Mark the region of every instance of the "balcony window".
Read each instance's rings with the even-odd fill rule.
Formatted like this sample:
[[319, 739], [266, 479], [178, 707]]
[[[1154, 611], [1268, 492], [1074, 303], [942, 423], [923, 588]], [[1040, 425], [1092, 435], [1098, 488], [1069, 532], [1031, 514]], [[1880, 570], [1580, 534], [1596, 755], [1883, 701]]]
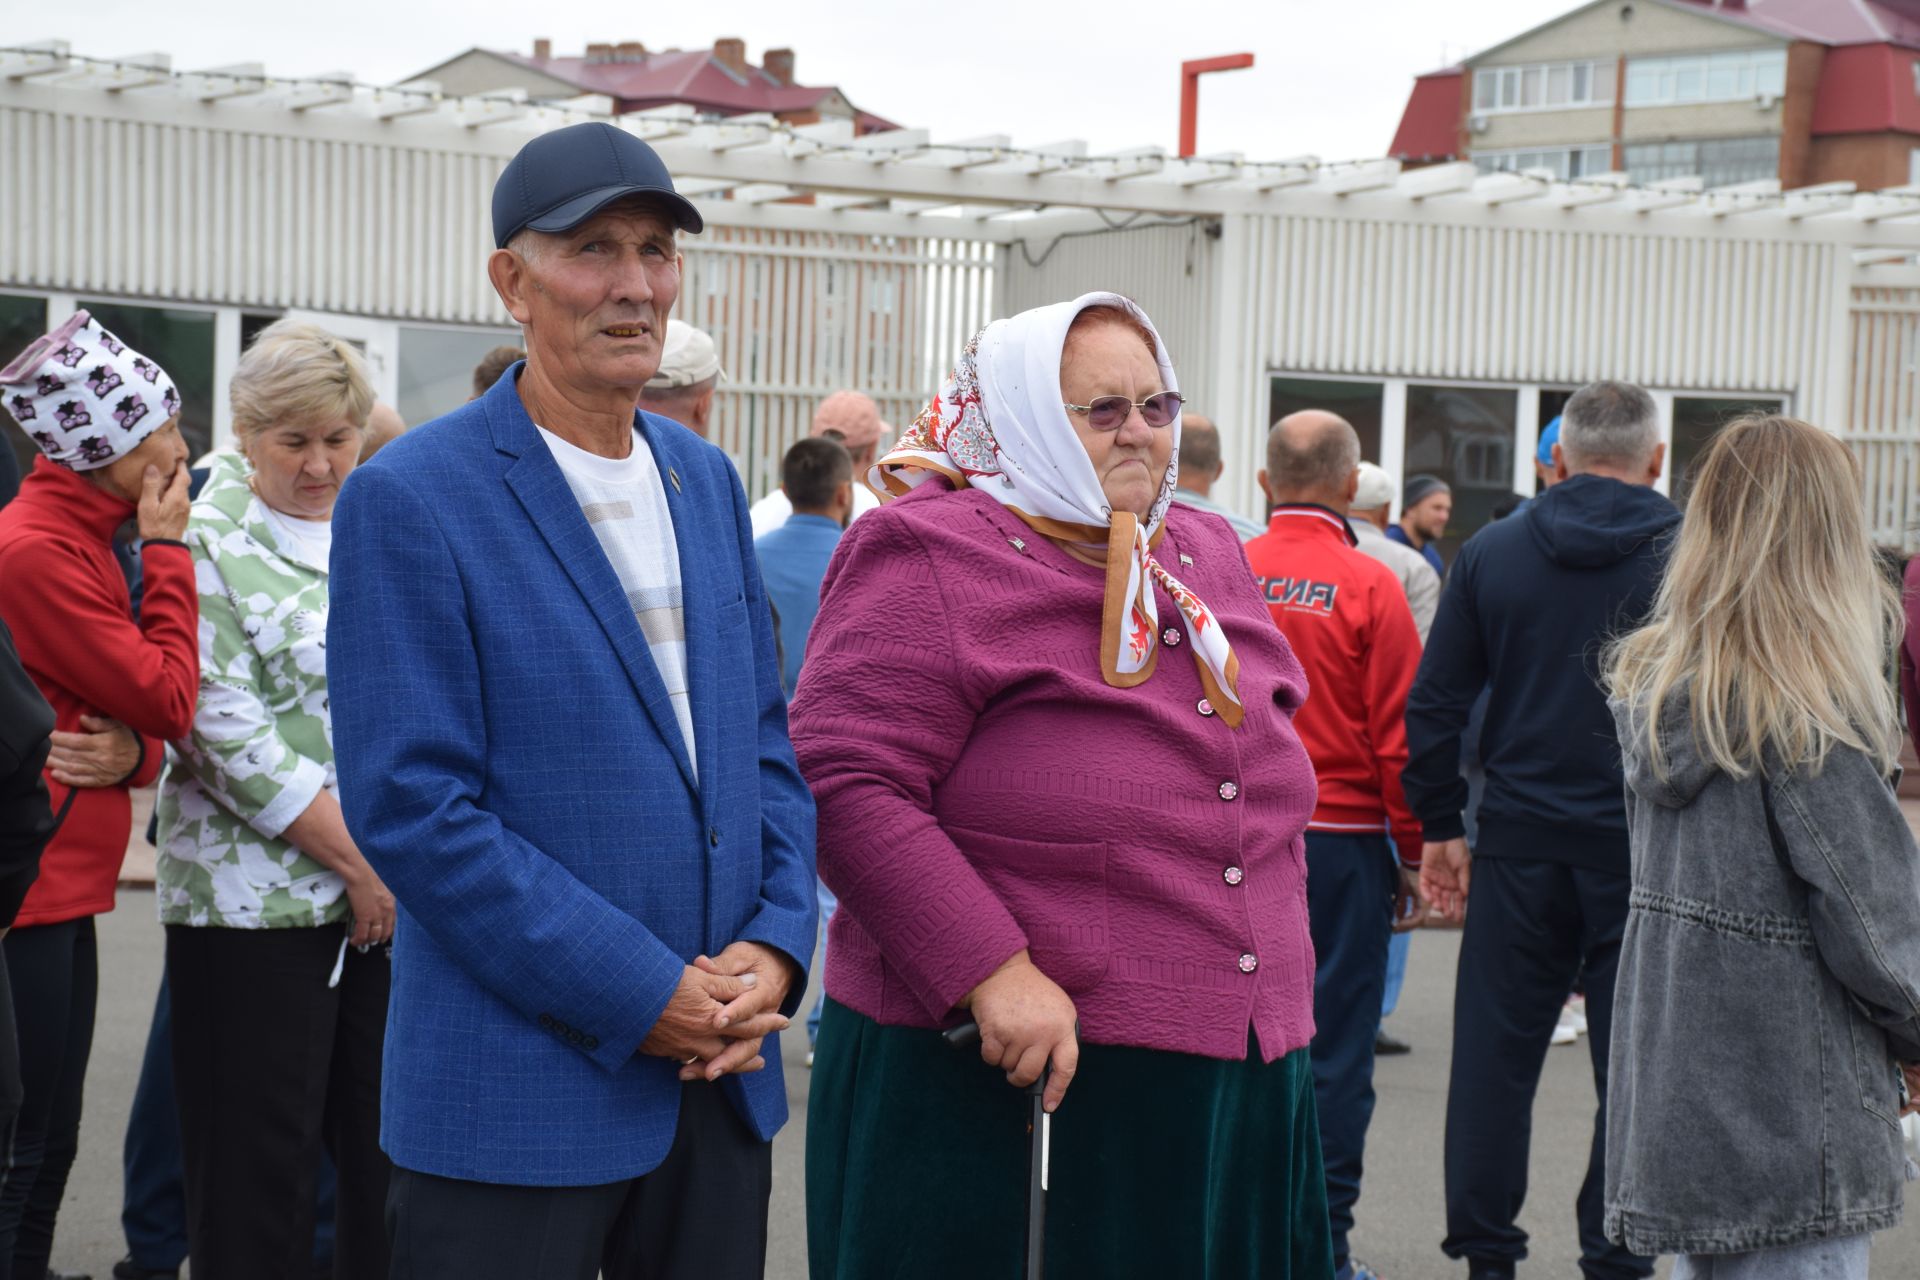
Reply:
[[1560, 181], [1572, 181], [1607, 172], [1611, 169], [1611, 146], [1604, 143], [1571, 147], [1477, 151], [1471, 157], [1482, 173], [1546, 170]]
[[1610, 61], [1577, 61], [1530, 66], [1488, 67], [1474, 71], [1474, 112], [1484, 114], [1523, 110], [1566, 109], [1608, 105], [1613, 101], [1614, 63]]
[[1778, 99], [1784, 92], [1786, 50], [1775, 48], [1632, 59], [1628, 61], [1625, 106], [1634, 107], [1745, 100], [1764, 94]]
[[1624, 149], [1627, 172], [1633, 182], [1641, 184], [1698, 175], [1709, 188], [1775, 178], [1779, 171], [1779, 138], [1775, 136], [1627, 145]]

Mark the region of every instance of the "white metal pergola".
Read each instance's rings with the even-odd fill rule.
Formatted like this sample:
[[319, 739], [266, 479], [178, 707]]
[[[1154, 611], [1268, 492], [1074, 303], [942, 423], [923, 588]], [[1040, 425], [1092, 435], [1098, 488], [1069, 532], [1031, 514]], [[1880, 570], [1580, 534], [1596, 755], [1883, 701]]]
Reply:
[[[1100, 286], [1139, 297], [1168, 333], [1187, 388], [1211, 407], [1234, 460], [1251, 463], [1264, 427], [1265, 380], [1275, 373], [1551, 384], [1620, 375], [1663, 387], [1777, 393], [1860, 448], [1883, 535], [1906, 537], [1920, 465], [1914, 367], [1920, 348], [1920, 186], [1862, 193], [1843, 183], [1783, 192], [1776, 181], [1707, 190], [1697, 178], [1637, 187], [1617, 173], [1563, 183], [1545, 173], [1483, 174], [1467, 163], [1404, 171], [1393, 160], [1174, 158], [1158, 147], [1095, 155], [1081, 141], [1022, 147], [1003, 136], [935, 140], [918, 128], [856, 138], [847, 122], [792, 127], [766, 117], [703, 118], [682, 107], [613, 116], [606, 98], [535, 104], [520, 94], [449, 96], [433, 85], [366, 86], [347, 73], [284, 79], [255, 64], [177, 71], [164, 53], [97, 59], [52, 41], [0, 48], [0, 144], [20, 180], [0, 190], [0, 287], [294, 309], [385, 324], [499, 325], [504, 319], [483, 278], [488, 191], [501, 166], [536, 131], [603, 118], [653, 144], [713, 230], [690, 242], [680, 314], [717, 332], [732, 382], [722, 440], [758, 489], [821, 393], [849, 383], [866, 386], [898, 417], [925, 399], [966, 334], [993, 314]], [[1249, 464], [1228, 496], [1250, 511], [1256, 506]]]
[[476, 96], [445, 95], [432, 81], [382, 87], [360, 83], [348, 71], [294, 79], [272, 77], [260, 63], [178, 72], [165, 52], [103, 59], [75, 54], [64, 40], [0, 48], [0, 74], [10, 91], [55, 88], [210, 108], [250, 109], [339, 124], [424, 131], [452, 127], [470, 132], [479, 150], [507, 156], [531, 133], [584, 120], [609, 120], [655, 146], [706, 215], [722, 225], [871, 235], [1042, 242], [1063, 233], [1114, 230], [1124, 219], [1298, 213], [1353, 204], [1401, 204], [1538, 225], [1541, 219], [1647, 218], [1664, 226], [1690, 219], [1709, 219], [1718, 234], [1762, 234], [1800, 223], [1856, 244], [1879, 260], [1911, 258], [1917, 248], [1911, 218], [1920, 218], [1920, 184], [1866, 194], [1843, 182], [1785, 191], [1773, 180], [1710, 189], [1691, 177], [1638, 188], [1617, 172], [1561, 182], [1544, 171], [1482, 174], [1469, 162], [1406, 170], [1390, 159], [1331, 162], [1310, 155], [1262, 163], [1235, 153], [1178, 158], [1155, 146], [1093, 155], [1084, 140], [1018, 147], [1004, 134], [935, 142], [923, 128], [855, 137], [849, 120], [790, 126], [768, 116], [702, 117], [686, 106], [613, 115], [611, 99], [595, 96], [532, 104], [522, 91]]

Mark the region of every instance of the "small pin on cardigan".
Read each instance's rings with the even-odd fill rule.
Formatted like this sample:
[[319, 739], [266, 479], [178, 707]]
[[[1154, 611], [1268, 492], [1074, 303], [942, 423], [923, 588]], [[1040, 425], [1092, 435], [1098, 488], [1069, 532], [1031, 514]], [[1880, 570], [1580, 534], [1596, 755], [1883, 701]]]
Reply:
[[670, 467], [668, 471], [668, 476], [673, 487], [677, 493], [681, 491], [681, 482], [675, 470]]
[[1192, 557], [1183, 553], [1179, 555], [1179, 562], [1184, 567], [1192, 567], [1194, 563]]

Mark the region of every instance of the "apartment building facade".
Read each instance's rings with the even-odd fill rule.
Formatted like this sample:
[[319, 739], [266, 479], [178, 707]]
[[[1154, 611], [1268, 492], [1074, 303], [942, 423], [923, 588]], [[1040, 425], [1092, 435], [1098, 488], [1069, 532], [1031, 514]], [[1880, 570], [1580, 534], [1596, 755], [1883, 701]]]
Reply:
[[1920, 0], [1597, 0], [1446, 69], [1418, 78], [1390, 153], [1409, 165], [1469, 159], [1484, 172], [1546, 171], [1563, 181], [1620, 171], [1640, 186], [1698, 176], [1707, 189], [1774, 180], [1787, 190], [1840, 181], [1875, 191], [1920, 182]]

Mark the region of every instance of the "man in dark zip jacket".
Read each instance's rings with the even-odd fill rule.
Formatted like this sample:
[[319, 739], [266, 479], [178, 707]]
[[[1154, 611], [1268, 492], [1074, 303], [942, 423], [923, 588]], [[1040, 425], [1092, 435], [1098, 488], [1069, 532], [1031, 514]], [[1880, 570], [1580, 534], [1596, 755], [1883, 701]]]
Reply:
[[[1472, 893], [1458, 970], [1445, 1148], [1448, 1256], [1467, 1259], [1474, 1280], [1511, 1277], [1528, 1239], [1516, 1222], [1526, 1191], [1532, 1104], [1550, 1035], [1576, 976], [1584, 969], [1593, 1066], [1601, 1105], [1577, 1211], [1583, 1274], [1590, 1280], [1648, 1276], [1653, 1263], [1607, 1242], [1602, 1229], [1606, 1075], [1614, 977], [1628, 909], [1629, 851], [1620, 756], [1612, 720], [1595, 676], [1608, 639], [1637, 625], [1652, 605], [1680, 513], [1653, 489], [1664, 459], [1656, 407], [1644, 389], [1603, 381], [1583, 388], [1566, 406], [1554, 461], [1560, 482], [1511, 519], [1484, 528], [1456, 557], [1407, 707], [1409, 760], [1403, 774], [1406, 795], [1425, 832], [1423, 888], [1431, 901], [1458, 919]], [[1460, 741], [1474, 701], [1484, 687], [1490, 693], [1481, 748], [1486, 777], [1475, 850], [1468, 852], [1461, 817], [1468, 791], [1460, 772]]]
[[[0, 620], [0, 936], [5, 934], [37, 874], [40, 854], [53, 833], [55, 822], [42, 772], [55, 722], [52, 710], [22, 666], [9, 629]], [[10, 985], [7, 978], [4, 954], [0, 952], [0, 1151], [10, 1142], [13, 1120], [21, 1100], [21, 1084]]]

